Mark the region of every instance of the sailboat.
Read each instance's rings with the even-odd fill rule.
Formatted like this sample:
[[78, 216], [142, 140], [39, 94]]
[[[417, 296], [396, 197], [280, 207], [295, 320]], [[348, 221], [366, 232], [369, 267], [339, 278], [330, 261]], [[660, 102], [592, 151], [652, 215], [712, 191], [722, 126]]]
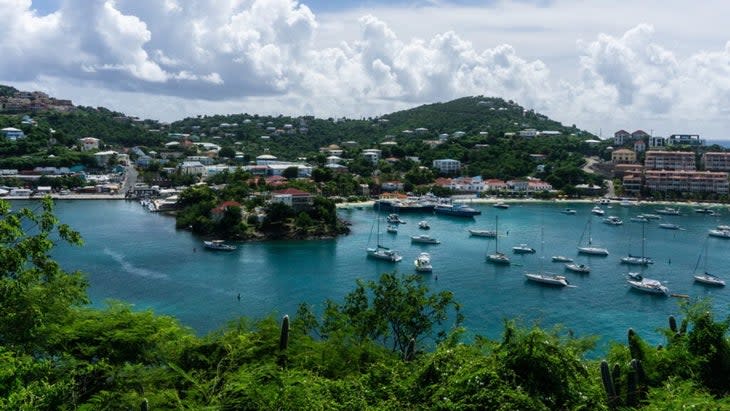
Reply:
[[[707, 262], [708, 242], [709, 241], [705, 240], [703, 251], [698, 258], [697, 262], [695, 266], [693, 276], [695, 281], [706, 285], [717, 286], [725, 286], [725, 281], [718, 277], [712, 274], [707, 271]], [[704, 260], [703, 270], [703, 274], [697, 274], [697, 270], [699, 266], [701, 260]]]
[[587, 234], [588, 232], [587, 240], [587, 244], [583, 246], [579, 245], [582, 243], [583, 236], [586, 231], [586, 229], [580, 239], [578, 248], [578, 253], [583, 254], [602, 256], [607, 256], [609, 253], [606, 248], [598, 247], [592, 245], [591, 231], [592, 219], [589, 214], [587, 225]]
[[[377, 241], [376, 247], [369, 247], [366, 249], [368, 257], [372, 258], [386, 261], [391, 262], [398, 262], [402, 260], [402, 256], [395, 250], [390, 249], [380, 244], [380, 219], [381, 217], [378, 209], [378, 211], [376, 219], [377, 227], [376, 237]], [[372, 230], [371, 233], [372, 236]]]
[[536, 282], [543, 284], [557, 286], [567, 286], [568, 282], [565, 276], [557, 275], [544, 272], [543, 268], [544, 252], [544, 229], [541, 229], [541, 246], [540, 269], [537, 273], [532, 273], [526, 272], [525, 275], [526, 279], [531, 281]]
[[486, 260], [489, 262], [497, 264], [508, 265], [510, 264], [510, 258], [505, 254], [499, 251], [498, 246], [498, 240], [499, 236], [498, 231], [498, 216], [495, 216], [495, 252], [491, 254], [488, 254]]
[[621, 258], [621, 263], [631, 265], [641, 265], [645, 266], [651, 264], [653, 264], [653, 260], [649, 257], [645, 257], [645, 243], [646, 239], [645, 234], [645, 228], [646, 224], [644, 221], [642, 224], [642, 239], [641, 256], [634, 256], [629, 253], [628, 256]]

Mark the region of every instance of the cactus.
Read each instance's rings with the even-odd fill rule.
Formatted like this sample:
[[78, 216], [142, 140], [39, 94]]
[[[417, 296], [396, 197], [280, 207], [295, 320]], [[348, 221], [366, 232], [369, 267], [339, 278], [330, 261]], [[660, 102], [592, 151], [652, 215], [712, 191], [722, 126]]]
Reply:
[[636, 334], [632, 328], [628, 328], [628, 344], [631, 357], [640, 360], [644, 360], [644, 354], [641, 345], [640, 341], [640, 337]]
[[288, 346], [289, 334], [289, 318], [287, 314], [283, 317], [280, 336], [279, 349], [282, 351], [286, 350]]
[[669, 327], [672, 332], [676, 334], [678, 330], [677, 329], [677, 323], [675, 317], [670, 315], [669, 318]]
[[635, 407], [642, 395], [642, 386], [645, 382], [645, 376], [641, 361], [637, 359], [632, 359], [629, 365], [629, 369], [627, 375], [626, 393], [625, 400], [622, 399], [619, 387], [620, 379], [620, 366], [616, 363], [611, 371], [608, 364], [605, 360], [601, 362], [600, 366], [602, 382], [608, 399], [608, 405], [610, 409], [615, 409], [622, 406]]
[[140, 411], [149, 411], [149, 401], [145, 398], [144, 397], [140, 405]]
[[[626, 401], [626, 405], [630, 407], [635, 407], [637, 403], [637, 388], [638, 384], [636, 371], [632, 368], [630, 368], [627, 375], [627, 386]], [[632, 360], [632, 363], [637, 360]]]
[[607, 397], [608, 403], [610, 408], [614, 408], [618, 403], [619, 398], [616, 393], [614, 382], [609, 370], [609, 366], [607, 362], [603, 360], [600, 365], [601, 375], [603, 384]]

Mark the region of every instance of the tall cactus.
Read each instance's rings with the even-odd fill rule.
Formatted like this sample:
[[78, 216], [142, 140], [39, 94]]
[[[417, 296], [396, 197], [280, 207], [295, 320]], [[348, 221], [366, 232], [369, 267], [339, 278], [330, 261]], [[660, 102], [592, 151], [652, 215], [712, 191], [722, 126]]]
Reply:
[[614, 382], [612, 376], [610, 372], [608, 363], [604, 359], [600, 365], [601, 375], [604, 388], [607, 395], [608, 404], [610, 408], [615, 408], [615, 406], [619, 405], [619, 398], [616, 393]]
[[279, 351], [284, 351], [288, 348], [289, 334], [289, 318], [287, 314], [283, 317], [280, 335], [279, 346]]
[[676, 334], [678, 332], [676, 319], [675, 318], [674, 316], [670, 315], [669, 318], [669, 326], [671, 331]]
[[640, 338], [631, 327], [628, 330], [628, 344], [631, 357], [636, 359], [643, 360], [644, 356], [643, 350], [641, 346]]
[[147, 398], [143, 398], [143, 399], [140, 405], [140, 411], [149, 411], [149, 400], [148, 402]]

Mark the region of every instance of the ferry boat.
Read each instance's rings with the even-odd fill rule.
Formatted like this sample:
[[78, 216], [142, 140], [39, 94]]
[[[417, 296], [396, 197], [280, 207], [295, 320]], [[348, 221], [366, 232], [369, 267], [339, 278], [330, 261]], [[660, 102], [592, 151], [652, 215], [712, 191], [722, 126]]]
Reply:
[[211, 240], [203, 242], [205, 248], [207, 249], [219, 251], [233, 251], [237, 249], [237, 247], [232, 245], [227, 244], [222, 240]]
[[434, 212], [438, 214], [461, 217], [472, 217], [476, 215], [480, 215], [482, 212], [466, 205], [460, 204], [439, 204], [434, 207]]

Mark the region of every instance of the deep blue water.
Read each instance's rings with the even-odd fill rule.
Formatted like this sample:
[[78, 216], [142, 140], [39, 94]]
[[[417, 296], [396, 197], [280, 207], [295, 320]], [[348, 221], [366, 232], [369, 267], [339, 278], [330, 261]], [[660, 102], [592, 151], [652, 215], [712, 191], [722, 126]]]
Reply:
[[[630, 290], [624, 278], [629, 269], [618, 262], [621, 255], [641, 253], [641, 224], [628, 221], [630, 216], [654, 210], [660, 206], [622, 207], [615, 205], [606, 213], [624, 218], [624, 226], [607, 226], [594, 216], [592, 227], [593, 243], [609, 248], [609, 257], [580, 257], [575, 249], [589, 219], [591, 204], [571, 204], [579, 213], [572, 216], [559, 213], [567, 204], [520, 204], [503, 211], [487, 205], [474, 205], [484, 212], [474, 220], [439, 216], [402, 215], [407, 223], [396, 236], [382, 235], [385, 244], [401, 251], [404, 261], [394, 264], [369, 260], [365, 255], [376, 214], [372, 209], [340, 211], [342, 216], [352, 222], [352, 234], [335, 240], [245, 243], [232, 253], [204, 251], [199, 240], [188, 232], [175, 230], [173, 218], [147, 212], [136, 202], [112, 201], [59, 201], [55, 208], [60, 220], [81, 232], [86, 244], [81, 248], [62, 245], [53, 253], [66, 270], [80, 270], [88, 274], [90, 296], [94, 305], [103, 305], [106, 299], [126, 300], [140, 309], [152, 308], [157, 313], [172, 315], [201, 334], [217, 329], [238, 316], [257, 318], [270, 314], [294, 314], [299, 302], [309, 302], [319, 309], [327, 298], [339, 301], [353, 288], [357, 279], [376, 279], [379, 273], [390, 270], [412, 274], [414, 258], [424, 249], [431, 253], [435, 272], [426, 278], [433, 290], [451, 289], [462, 306], [469, 332], [499, 339], [504, 318], [517, 318], [547, 326], [560, 324], [580, 335], [601, 335], [601, 349], [611, 340], [625, 341], [626, 329], [632, 327], [653, 343], [663, 342], [657, 328], [666, 327], [668, 314], [679, 314], [678, 298], [653, 296]], [[730, 210], [720, 207], [720, 216], [701, 215], [684, 206], [683, 216], [662, 218], [687, 228], [681, 231], [661, 230], [655, 221], [646, 228], [646, 253], [657, 262], [645, 270], [645, 276], [665, 281], [671, 292], [712, 298], [719, 319], [729, 313], [730, 289], [712, 289], [693, 283], [692, 274], [704, 242], [708, 241], [708, 270], [730, 279], [730, 240], [707, 238], [707, 230], [719, 224], [730, 224]], [[551, 288], [524, 281], [524, 271], [542, 268], [563, 273], [561, 264], [550, 262], [550, 256], [558, 254], [570, 256], [593, 267], [590, 275], [565, 274], [576, 288]], [[511, 247], [524, 242], [539, 250], [535, 255], [512, 255], [513, 266], [499, 267], [485, 262], [485, 254], [496, 246], [494, 240], [469, 237], [467, 228], [495, 228], [495, 215], [499, 215], [500, 249], [511, 254]], [[409, 235], [420, 234], [416, 223], [425, 217], [432, 225], [429, 234], [443, 241], [440, 245], [411, 245]], [[544, 232], [544, 252], [540, 252], [541, 227]], [[14, 207], [28, 204], [17, 201]]]

